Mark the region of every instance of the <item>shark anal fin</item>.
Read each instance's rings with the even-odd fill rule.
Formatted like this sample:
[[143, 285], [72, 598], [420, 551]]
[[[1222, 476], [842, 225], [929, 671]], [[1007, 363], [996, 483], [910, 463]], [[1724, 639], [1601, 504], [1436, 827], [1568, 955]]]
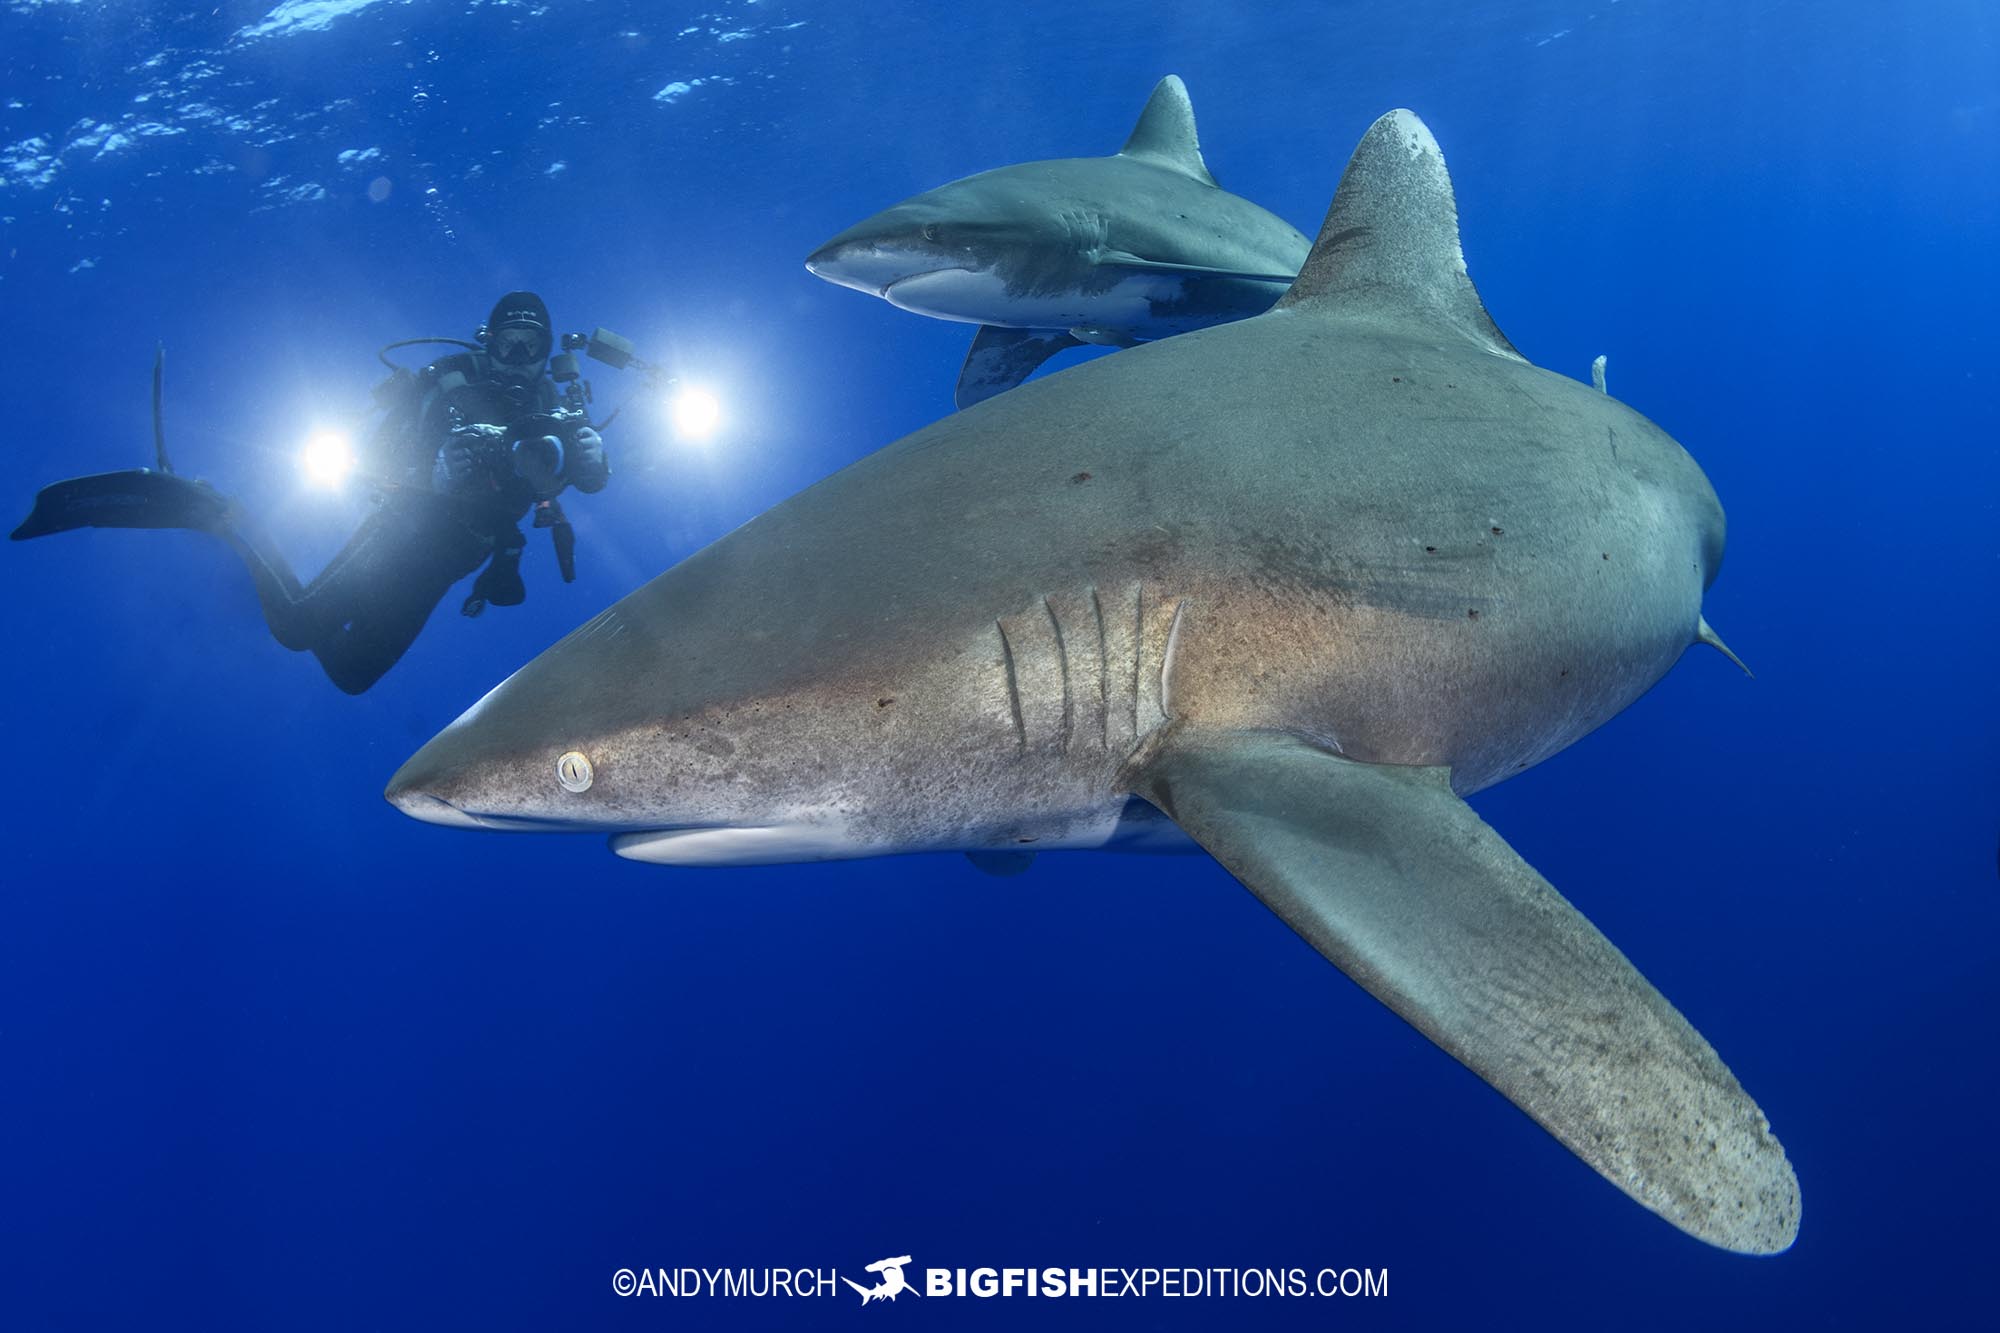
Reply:
[[1557, 1139], [1643, 1205], [1699, 1239], [1742, 1253], [1776, 1253], [1792, 1245], [1801, 1211], [1796, 1177], [1761, 1112], [1707, 1043], [1622, 954], [1451, 791], [1447, 770], [1355, 764], [1282, 733], [1232, 732], [1176, 738], [1147, 764], [1135, 789], [1167, 813], [1321, 954], [1548, 1129]]
[[1065, 330], [1012, 328], [989, 325], [980, 327], [968, 351], [955, 391], [955, 404], [962, 409], [996, 395], [1021, 383], [1049, 358], [1067, 349], [1084, 345]]
[[1212, 188], [1217, 186], [1202, 157], [1191, 102], [1181, 78], [1170, 74], [1159, 81], [1119, 155], [1149, 162], [1178, 172]]
[[1297, 279], [1276, 308], [1322, 311], [1330, 315], [1434, 333], [1446, 329], [1491, 353], [1524, 361], [1489, 316], [1468, 274], [1461, 246], [1454, 191], [1438, 144], [1423, 121], [1405, 109], [1382, 115], [1364, 135], [1348, 162], [1322, 226]]

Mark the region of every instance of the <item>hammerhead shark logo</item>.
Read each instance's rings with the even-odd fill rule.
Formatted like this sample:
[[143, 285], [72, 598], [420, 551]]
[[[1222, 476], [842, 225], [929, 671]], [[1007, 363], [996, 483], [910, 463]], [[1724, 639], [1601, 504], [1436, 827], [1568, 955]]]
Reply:
[[843, 1277], [842, 1281], [859, 1293], [864, 1305], [876, 1300], [894, 1300], [902, 1293], [922, 1294], [904, 1277], [903, 1266], [912, 1262], [912, 1256], [906, 1255], [877, 1261], [866, 1266], [866, 1271], [879, 1274], [881, 1279], [876, 1286], [864, 1286]]

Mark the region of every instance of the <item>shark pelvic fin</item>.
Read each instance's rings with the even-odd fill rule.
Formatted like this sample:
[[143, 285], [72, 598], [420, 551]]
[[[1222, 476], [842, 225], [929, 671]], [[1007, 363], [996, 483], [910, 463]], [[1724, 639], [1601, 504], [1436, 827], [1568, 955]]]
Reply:
[[1489, 316], [1468, 274], [1461, 247], [1453, 188], [1438, 144], [1422, 120], [1407, 110], [1393, 110], [1374, 122], [1352, 154], [1321, 229], [1296, 281], [1276, 307], [1432, 330], [1447, 329], [1496, 354], [1524, 361]]
[[1201, 154], [1193, 111], [1185, 86], [1177, 75], [1166, 75], [1155, 87], [1144, 110], [1119, 155], [1135, 158], [1176, 171], [1208, 186], [1218, 187]]
[[1699, 617], [1697, 626], [1696, 641], [1718, 649], [1747, 676], [1754, 679], [1754, 673], [1726, 644], [1703, 617]]
[[1163, 810], [1325, 958], [1507, 1097], [1607, 1179], [1668, 1222], [1713, 1245], [1745, 1253], [1778, 1253], [1793, 1244], [1800, 1215], [1798, 1181], [1762, 1113], [1705, 1040], [1611, 943], [1452, 792], [1447, 769], [1356, 764], [1279, 732], [1184, 733], [1169, 739], [1140, 772], [1136, 792]]

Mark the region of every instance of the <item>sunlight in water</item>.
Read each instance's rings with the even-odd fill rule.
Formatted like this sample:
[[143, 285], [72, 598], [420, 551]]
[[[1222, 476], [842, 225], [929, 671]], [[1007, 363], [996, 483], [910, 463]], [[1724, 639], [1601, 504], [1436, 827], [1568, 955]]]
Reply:
[[683, 386], [672, 402], [672, 412], [675, 429], [682, 438], [690, 440], [703, 440], [712, 435], [720, 422], [721, 412], [719, 401], [713, 393], [698, 386]]

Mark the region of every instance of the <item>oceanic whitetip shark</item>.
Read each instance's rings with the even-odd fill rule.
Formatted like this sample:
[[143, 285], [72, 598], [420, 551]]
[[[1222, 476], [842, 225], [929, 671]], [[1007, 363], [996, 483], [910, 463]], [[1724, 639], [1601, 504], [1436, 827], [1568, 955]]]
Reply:
[[1262, 313], [1288, 289], [1310, 247], [1306, 238], [1283, 219], [1217, 186], [1202, 157], [1189, 98], [1179, 77], [1170, 75], [1159, 83], [1121, 152], [1108, 157], [1041, 161], [998, 168], [918, 194], [841, 232], [806, 259], [810, 272], [916, 313], [979, 325], [954, 393], [961, 408], [1015, 386], [1057, 352], [1087, 344], [1127, 346]]
[[1414, 114], [1394, 111], [1365, 134], [1297, 282], [1270, 313], [1150, 344], [1056, 374], [937, 422], [818, 483], [644, 585], [518, 671], [420, 750], [393, 778], [386, 796], [412, 816], [449, 826], [607, 831], [619, 855], [669, 865], [775, 862], [951, 849], [992, 855], [1192, 837], [1317, 950], [1648, 1209], [1705, 1241], [1752, 1254], [1787, 1249], [1801, 1216], [1796, 1178], [1762, 1113], [1703, 1038], [1612, 945], [1461, 799], [1559, 752], [1631, 704], [1709, 632], [1700, 603], [1724, 556], [1724, 514], [1700, 467], [1659, 427], [1606, 394], [1528, 364], [1489, 318], [1462, 260], [1454, 197], [1438, 145]]

